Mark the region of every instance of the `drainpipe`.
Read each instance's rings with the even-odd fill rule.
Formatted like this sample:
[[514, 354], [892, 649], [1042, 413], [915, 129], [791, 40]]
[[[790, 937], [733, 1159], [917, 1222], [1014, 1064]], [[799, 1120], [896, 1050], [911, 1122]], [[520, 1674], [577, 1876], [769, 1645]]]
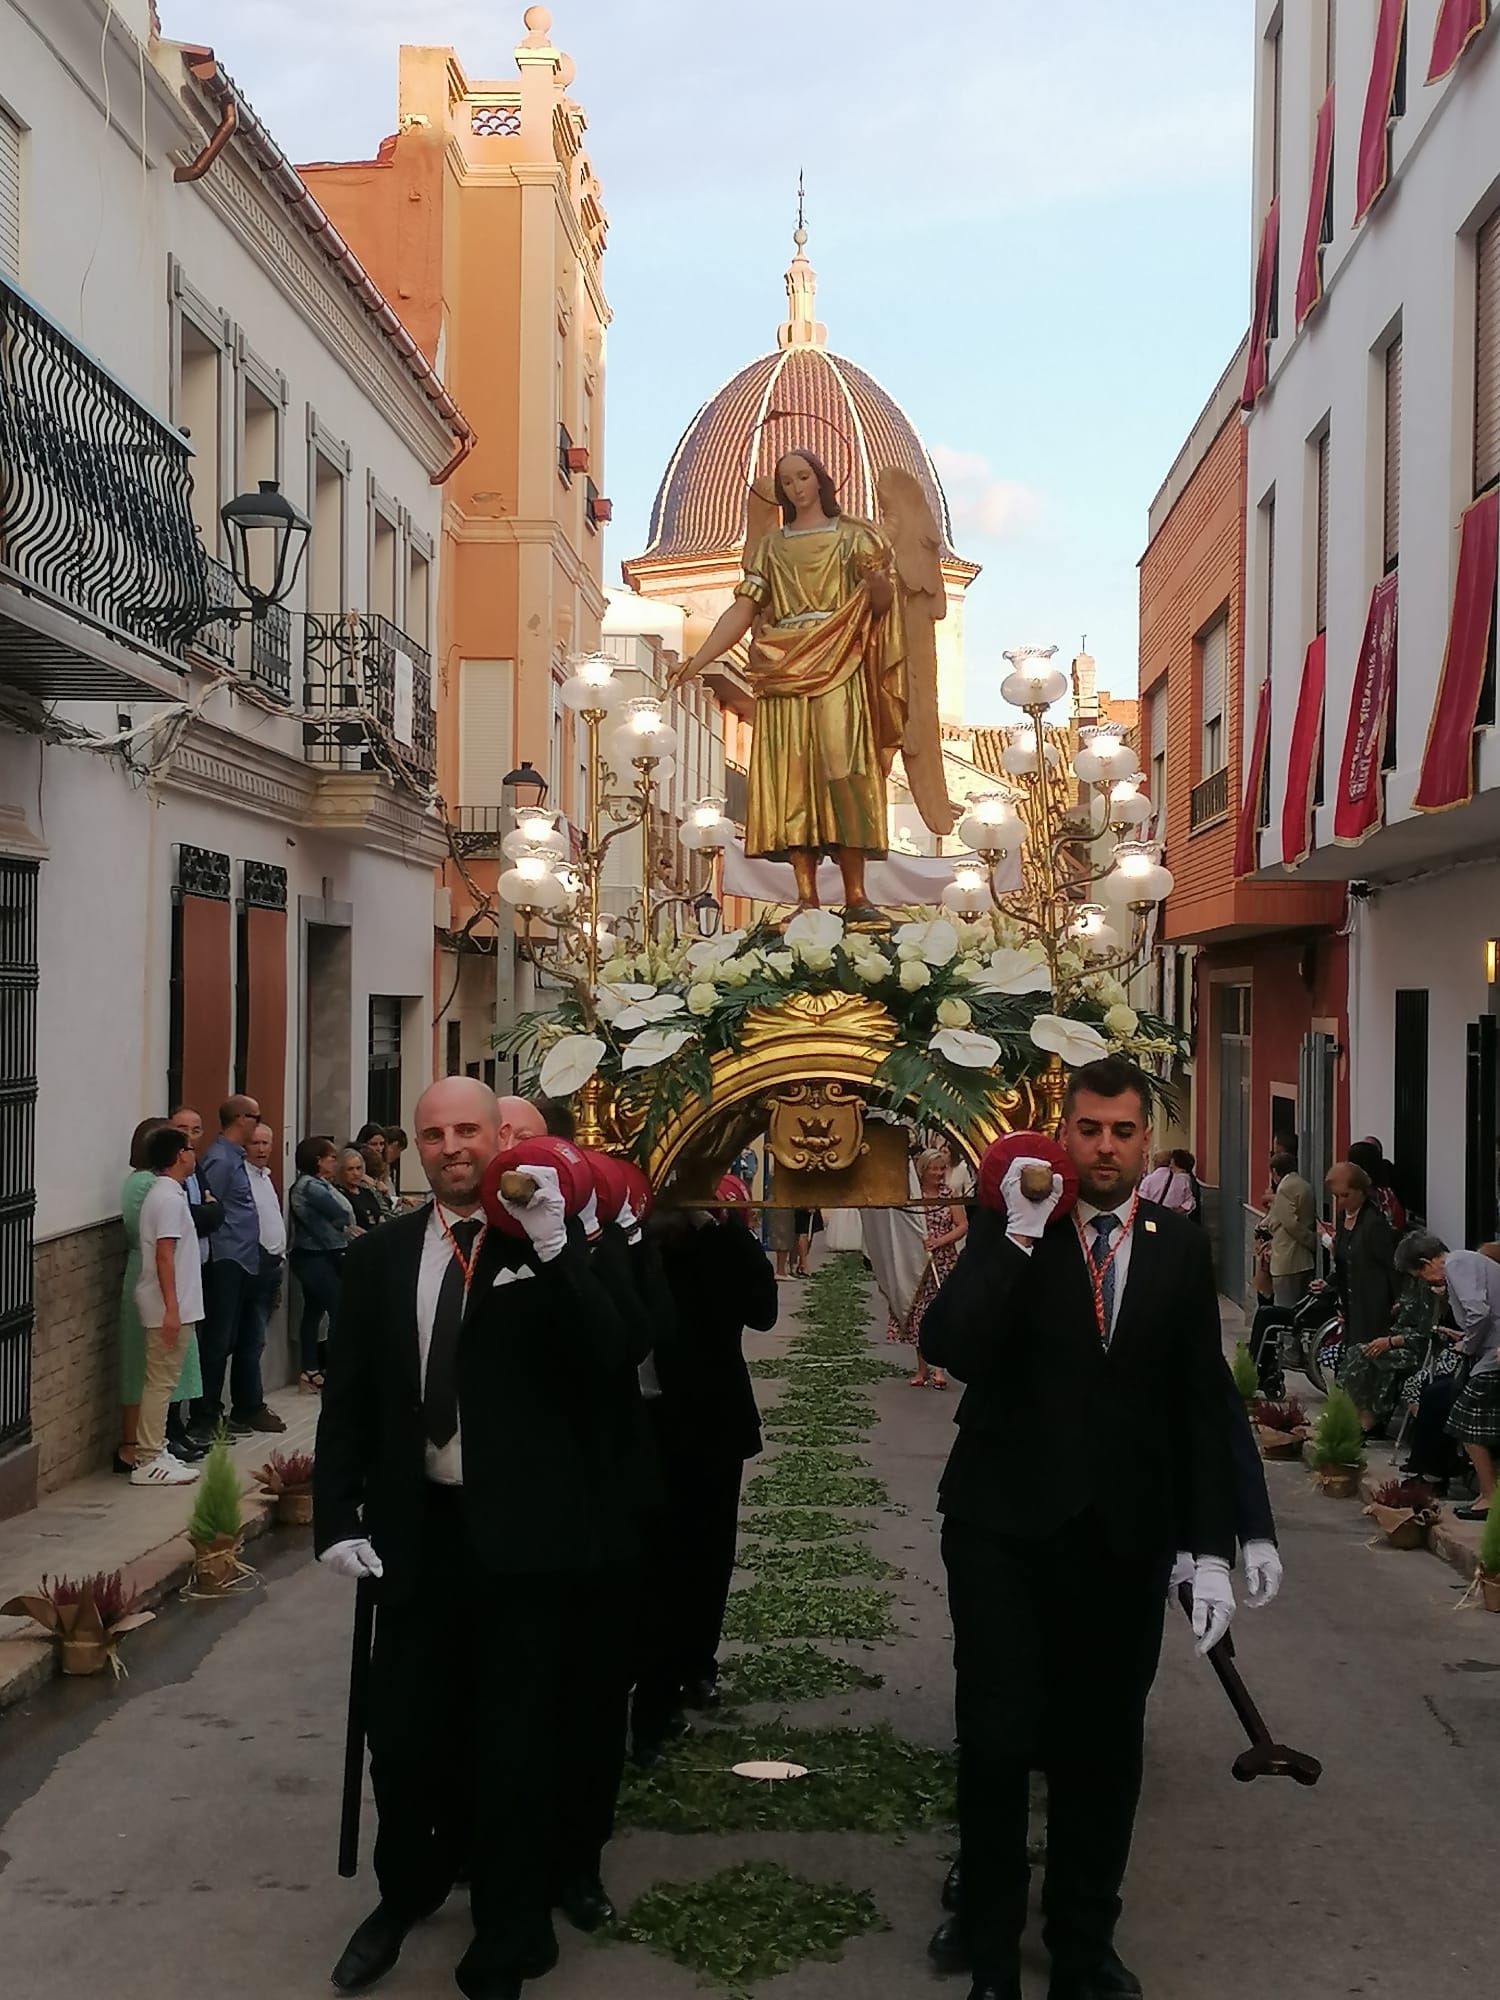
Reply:
[[458, 468], [472, 451], [478, 439], [472, 430], [467, 430], [460, 440], [454, 453], [442, 468], [430, 476], [430, 483], [435, 486], [443, 485]]
[[175, 166], [172, 179], [177, 183], [196, 182], [206, 174], [238, 126], [238, 110], [233, 96], [227, 95], [222, 99], [220, 120], [215, 130], [198, 156], [189, 163]]

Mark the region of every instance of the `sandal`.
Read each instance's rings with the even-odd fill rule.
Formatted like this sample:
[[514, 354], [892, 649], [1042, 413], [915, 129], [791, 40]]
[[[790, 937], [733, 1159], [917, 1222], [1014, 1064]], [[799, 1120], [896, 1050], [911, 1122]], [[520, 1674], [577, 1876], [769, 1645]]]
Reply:
[[908, 1379], [908, 1386], [920, 1387], [924, 1387], [928, 1386], [928, 1377], [924, 1375], [915, 1375]]
[[299, 1379], [299, 1393], [320, 1393], [324, 1386], [324, 1376], [321, 1370], [315, 1371], [303, 1371]]

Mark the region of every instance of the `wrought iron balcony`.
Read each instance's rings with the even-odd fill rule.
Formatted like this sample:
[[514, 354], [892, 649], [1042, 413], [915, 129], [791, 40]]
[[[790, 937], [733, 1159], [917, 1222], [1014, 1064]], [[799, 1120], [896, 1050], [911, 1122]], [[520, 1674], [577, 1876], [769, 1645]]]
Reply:
[[743, 768], [731, 763], [725, 763], [725, 814], [738, 828], [743, 829], [746, 823], [748, 808], [748, 774]]
[[1190, 827], [1194, 831], [1226, 816], [1229, 810], [1229, 773], [1227, 767], [1223, 767], [1193, 787], [1190, 804]]
[[498, 856], [510, 816], [508, 807], [494, 806], [457, 806], [454, 840], [459, 853], [468, 858]]
[[303, 721], [305, 754], [309, 762], [345, 772], [405, 768], [421, 781], [430, 782], [435, 772], [435, 726], [430, 655], [384, 617], [352, 611], [338, 614], [307, 614], [304, 621], [303, 706], [318, 719]]
[[46, 698], [122, 698], [177, 693], [184, 642], [206, 607], [205, 559], [191, 519], [191, 448], [19, 290], [0, 277], [0, 676]]

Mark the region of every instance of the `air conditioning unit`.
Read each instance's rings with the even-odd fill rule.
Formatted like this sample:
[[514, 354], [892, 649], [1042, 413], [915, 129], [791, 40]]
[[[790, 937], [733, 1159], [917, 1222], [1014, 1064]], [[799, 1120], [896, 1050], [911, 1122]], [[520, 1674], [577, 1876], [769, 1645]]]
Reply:
[[564, 455], [568, 470], [572, 473], [587, 473], [589, 466], [589, 451], [586, 445], [568, 445]]

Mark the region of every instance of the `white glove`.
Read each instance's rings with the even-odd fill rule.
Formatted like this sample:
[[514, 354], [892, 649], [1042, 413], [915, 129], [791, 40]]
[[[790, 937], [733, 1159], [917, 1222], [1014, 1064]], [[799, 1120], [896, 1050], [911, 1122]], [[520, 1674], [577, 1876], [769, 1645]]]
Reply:
[[1192, 1624], [1197, 1643], [1195, 1650], [1200, 1657], [1206, 1654], [1225, 1636], [1236, 1608], [1228, 1562], [1216, 1557], [1198, 1557], [1195, 1561], [1192, 1583]]
[[1265, 1540], [1254, 1540], [1243, 1545], [1242, 1554], [1248, 1604], [1253, 1608], [1264, 1608], [1276, 1599], [1283, 1579], [1283, 1567], [1276, 1544]]
[[1037, 1200], [1030, 1199], [1020, 1191], [1021, 1173], [1029, 1167], [1048, 1167], [1049, 1163], [1032, 1158], [1017, 1157], [1011, 1164], [1002, 1180], [1001, 1193], [1005, 1209], [1007, 1235], [1012, 1238], [1035, 1240], [1042, 1236], [1062, 1194], [1063, 1184], [1060, 1174], [1052, 1173], [1050, 1194]]
[[504, 1208], [520, 1222], [540, 1260], [548, 1263], [566, 1247], [566, 1211], [558, 1174], [555, 1168], [529, 1164], [520, 1170], [535, 1183], [535, 1193], [523, 1204], [501, 1197]]
[[1168, 1588], [1169, 1599], [1175, 1601], [1181, 1585], [1185, 1583], [1192, 1584], [1196, 1566], [1194, 1558], [1190, 1552], [1179, 1551], [1169, 1579]]
[[597, 1192], [591, 1194], [579, 1213], [578, 1219], [586, 1235], [591, 1242], [602, 1232], [598, 1219]]
[[639, 1220], [628, 1199], [621, 1207], [616, 1219], [618, 1227], [625, 1232], [628, 1241], [632, 1244], [640, 1240], [641, 1229]]
[[319, 1560], [335, 1572], [357, 1582], [369, 1578], [379, 1580], [383, 1575], [383, 1565], [371, 1542], [363, 1538], [353, 1538], [337, 1542], [324, 1551]]

